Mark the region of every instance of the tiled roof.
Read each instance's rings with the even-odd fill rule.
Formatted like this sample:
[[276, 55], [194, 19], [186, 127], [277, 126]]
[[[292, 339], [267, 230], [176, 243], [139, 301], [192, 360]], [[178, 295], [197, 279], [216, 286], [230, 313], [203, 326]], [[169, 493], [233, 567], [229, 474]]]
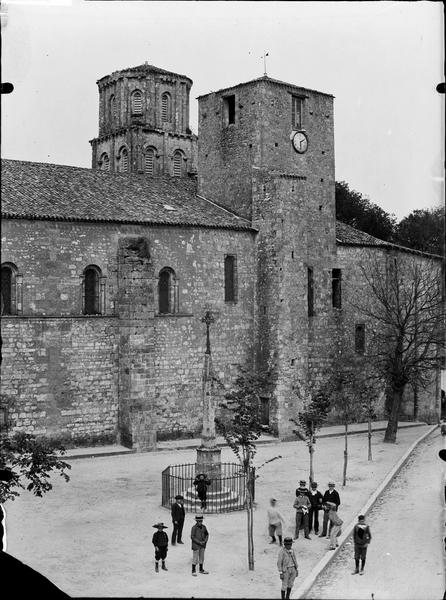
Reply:
[[[272, 83], [290, 88], [294, 88], [297, 90], [305, 92], [305, 91], [331, 97], [335, 97], [333, 95], [328, 93], [319, 91], [294, 84], [275, 79], [265, 75], [258, 78], [253, 79], [243, 83], [239, 83], [228, 87], [217, 90], [215, 93], [219, 94], [236, 88], [261, 82]], [[202, 98], [211, 94], [212, 92], [198, 96], [198, 98]]]
[[80, 221], [99, 221], [222, 228], [242, 230], [253, 229], [250, 222], [198, 195], [196, 181], [191, 179], [168, 177], [152, 178], [144, 175], [107, 172], [85, 168], [11, 160], [2, 160], [2, 201], [1, 212], [4, 217]]
[[438, 255], [431, 254], [402, 246], [381, 240], [369, 234], [354, 228], [340, 221], [336, 221], [336, 240], [338, 244], [342, 245], [385, 248], [398, 250], [425, 256], [438, 257]]
[[192, 84], [192, 80], [188, 76], [170, 71], [152, 65], [146, 63], [134, 67], [130, 67], [118, 70], [108, 75], [102, 77], [96, 82], [99, 83], [104, 82], [110, 79], [118, 78], [123, 76], [128, 73], [133, 73], [137, 74], [143, 72], [152, 72], [168, 76], [172, 76], [189, 80]]

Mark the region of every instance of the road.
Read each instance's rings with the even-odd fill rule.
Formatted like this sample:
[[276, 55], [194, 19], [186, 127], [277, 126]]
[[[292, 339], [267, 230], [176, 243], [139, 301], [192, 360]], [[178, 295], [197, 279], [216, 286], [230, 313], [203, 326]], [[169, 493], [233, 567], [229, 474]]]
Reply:
[[352, 575], [354, 569], [353, 548], [351, 537], [332, 563], [318, 578], [305, 598], [317, 599], [418, 600], [440, 600], [445, 592], [445, 576], [443, 550], [444, 523], [446, 514], [443, 504], [443, 486], [446, 464], [438, 456], [438, 452], [445, 444], [438, 430], [418, 447], [400, 472], [375, 505], [367, 518], [373, 538], [369, 547], [364, 575]]

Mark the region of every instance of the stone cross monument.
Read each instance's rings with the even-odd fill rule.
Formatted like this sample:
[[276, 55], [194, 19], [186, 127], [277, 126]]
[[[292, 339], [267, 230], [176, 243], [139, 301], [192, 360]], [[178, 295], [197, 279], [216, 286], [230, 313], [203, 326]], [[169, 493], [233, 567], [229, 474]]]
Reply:
[[201, 446], [197, 449], [197, 458], [196, 465], [197, 473], [205, 473], [211, 478], [221, 473], [221, 449], [216, 446], [215, 415], [215, 404], [212, 395], [213, 384], [212, 383], [212, 368], [210, 338], [210, 326], [215, 320], [208, 310], [205, 315], [201, 320], [206, 326], [206, 349], [204, 359], [204, 365], [202, 381], [202, 397], [203, 425], [201, 438], [202, 440]]

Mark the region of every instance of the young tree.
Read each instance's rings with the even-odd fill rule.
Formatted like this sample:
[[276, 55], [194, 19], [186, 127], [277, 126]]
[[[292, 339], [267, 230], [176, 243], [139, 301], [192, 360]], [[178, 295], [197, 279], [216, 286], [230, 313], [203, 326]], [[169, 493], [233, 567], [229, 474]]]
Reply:
[[254, 570], [253, 514], [253, 499], [255, 479], [259, 476], [255, 474], [263, 465], [282, 457], [278, 456], [267, 461], [258, 467], [254, 467], [253, 460], [256, 453], [256, 441], [262, 433], [262, 423], [260, 415], [260, 399], [269, 386], [268, 376], [259, 376], [240, 368], [240, 374], [237, 378], [232, 389], [225, 394], [226, 402], [221, 403], [222, 408], [227, 410], [226, 418], [216, 419], [217, 426], [229, 446], [239, 461], [244, 478], [246, 495], [245, 504], [247, 515], [248, 553], [248, 562], [249, 570]]
[[8, 500], [13, 500], [20, 495], [20, 491], [25, 489], [40, 497], [53, 488], [49, 480], [50, 474], [56, 470], [68, 483], [69, 477], [66, 471], [71, 469], [71, 465], [61, 460], [60, 456], [66, 451], [61, 444], [42, 438], [38, 438], [26, 433], [19, 432], [9, 438], [3, 434], [0, 438], [0, 468], [11, 472], [11, 478], [6, 481], [0, 481], [0, 504]]
[[323, 388], [315, 388], [310, 383], [310, 385], [296, 387], [296, 394], [303, 404], [303, 408], [298, 413], [296, 418], [289, 419], [298, 427], [293, 432], [296, 436], [306, 442], [309, 452], [309, 481], [310, 487], [314, 480], [313, 457], [315, 449], [317, 431], [321, 428], [326, 420], [330, 407], [330, 399], [326, 392]]
[[439, 367], [440, 349], [444, 348], [444, 308], [442, 296], [441, 273], [441, 265], [433, 260], [404, 253], [390, 253], [384, 266], [376, 255], [369, 253], [361, 268], [362, 275], [366, 284], [362, 298], [356, 306], [370, 324], [371, 334], [367, 355], [375, 371], [390, 392], [391, 396], [390, 414], [384, 440], [386, 442], [396, 442], [399, 416], [405, 390], [408, 384], [424, 387], [429, 384], [435, 371]]

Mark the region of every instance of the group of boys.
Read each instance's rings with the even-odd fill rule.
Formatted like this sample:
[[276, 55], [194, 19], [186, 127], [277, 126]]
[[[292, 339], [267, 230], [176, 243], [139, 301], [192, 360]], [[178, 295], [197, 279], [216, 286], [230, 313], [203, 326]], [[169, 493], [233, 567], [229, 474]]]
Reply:
[[[197, 576], [196, 566], [199, 565], [199, 573], [204, 574], [209, 574], [204, 568], [204, 558], [205, 550], [209, 536], [208, 530], [204, 524], [202, 514], [195, 517], [196, 524], [191, 528], [191, 536], [193, 556], [192, 557], [192, 576]], [[159, 560], [162, 561], [161, 569], [167, 571], [166, 562], [169, 539], [164, 529], [168, 528], [161, 522], [152, 526], [157, 529], [152, 538], [152, 542], [155, 548], [155, 572], [159, 572]], [[185, 517], [184, 498], [182, 495], [177, 495], [171, 509], [173, 528], [171, 540], [171, 545], [183, 544], [182, 535]]]
[[[296, 509], [295, 539], [299, 538], [300, 529], [303, 529], [305, 539], [311, 539], [309, 534], [313, 530], [317, 536], [330, 538], [329, 550], [334, 550], [338, 547], [337, 538], [341, 533], [342, 520], [338, 514], [338, 508], [341, 503], [339, 494], [335, 488], [335, 482], [329, 481], [328, 488], [323, 495], [317, 488], [317, 482], [312, 482], [309, 491], [306, 487], [306, 482], [301, 480], [296, 491], [296, 498], [292, 506]], [[276, 543], [276, 534], [281, 547], [278, 558], [277, 564], [282, 584], [281, 592], [282, 598], [289, 598], [294, 581], [298, 574], [297, 561], [292, 547], [293, 541], [292, 537], [287, 537], [282, 541], [282, 524], [286, 521], [277, 509], [277, 500], [272, 497], [267, 513], [269, 534], [271, 538], [270, 543]], [[365, 522], [365, 515], [359, 515], [358, 522], [355, 526], [353, 532], [355, 567], [353, 574], [363, 575], [366, 559], [367, 547], [371, 540], [370, 526]], [[323, 510], [322, 530], [319, 534], [319, 513]]]

